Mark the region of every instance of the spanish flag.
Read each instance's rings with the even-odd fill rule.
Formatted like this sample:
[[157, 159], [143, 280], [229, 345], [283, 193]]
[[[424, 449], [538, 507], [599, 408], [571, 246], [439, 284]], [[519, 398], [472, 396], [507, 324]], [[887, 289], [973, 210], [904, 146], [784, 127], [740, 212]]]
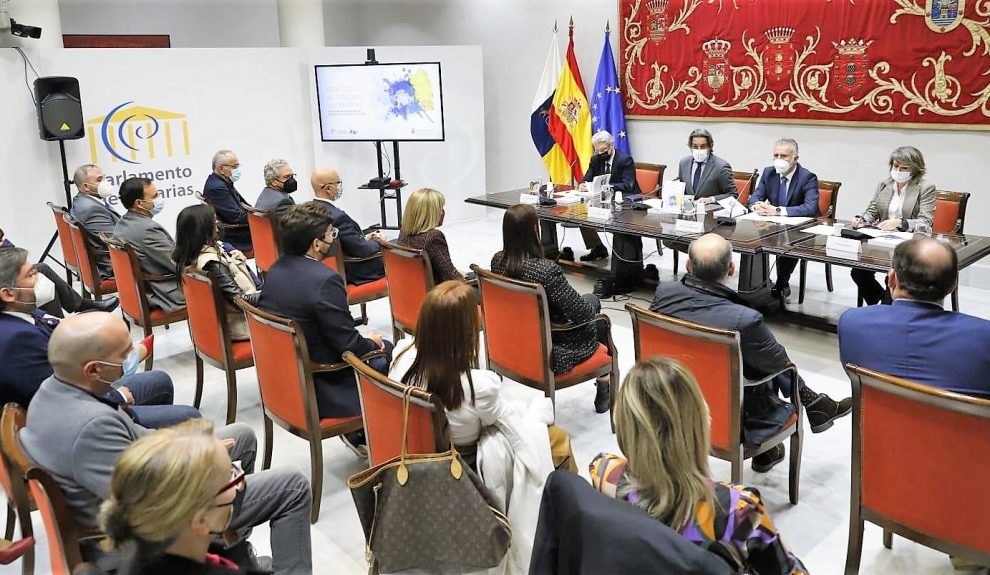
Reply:
[[563, 68], [552, 100], [552, 107], [548, 124], [550, 133], [561, 150], [563, 158], [551, 154], [550, 159], [553, 163], [549, 167], [552, 180], [556, 183], [571, 183], [567, 180], [559, 179], [562, 174], [570, 174], [574, 181], [580, 181], [586, 171], [593, 153], [591, 142], [591, 116], [583, 82], [574, 52], [573, 31], [573, 18], [569, 25], [569, 42], [566, 54], [566, 64]]
[[559, 79], [562, 66], [555, 25], [550, 49], [548, 53], [541, 79], [532, 104], [531, 125], [531, 136], [535, 146], [547, 167], [552, 182], [561, 183], [567, 183], [570, 179], [568, 164], [561, 149], [550, 132], [549, 125], [550, 118], [553, 113], [553, 101], [556, 84]]

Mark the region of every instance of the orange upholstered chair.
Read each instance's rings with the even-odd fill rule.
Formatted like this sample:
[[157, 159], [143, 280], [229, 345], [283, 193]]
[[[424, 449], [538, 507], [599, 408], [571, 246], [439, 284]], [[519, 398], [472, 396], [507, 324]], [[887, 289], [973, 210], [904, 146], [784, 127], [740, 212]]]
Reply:
[[756, 187], [759, 175], [759, 170], [755, 168], [752, 172], [738, 171], [732, 171], [734, 181], [738, 194], [737, 200], [744, 205], [746, 205], [750, 196]]
[[664, 173], [667, 165], [651, 163], [635, 162], [636, 174], [636, 180], [642, 194], [646, 197], [656, 197], [661, 187]]
[[[838, 193], [841, 186], [841, 182], [819, 180], [819, 209], [822, 217], [830, 218], [834, 218], [836, 213]], [[799, 296], [798, 304], [803, 304], [805, 296], [805, 289], [807, 270], [807, 260], [802, 259], [800, 263]], [[832, 265], [826, 262], [825, 269], [827, 290], [830, 292], [834, 291], [832, 275]]]
[[[342, 357], [355, 371], [360, 395], [365, 432], [368, 442], [370, 465], [377, 465], [399, 455], [401, 451], [403, 411], [403, 396], [407, 386], [394, 381], [372, 369], [351, 352], [345, 352]], [[444, 408], [439, 399], [424, 390], [415, 388], [411, 393], [407, 440], [409, 453], [420, 454], [444, 452], [449, 448], [448, 425]]]
[[[143, 328], [145, 336], [151, 335], [153, 326], [165, 326], [188, 319], [185, 306], [169, 313], [157, 308], [151, 308], [146, 295], [146, 282], [163, 280], [176, 281], [174, 274], [160, 275], [146, 274], [142, 271], [137, 254], [133, 247], [125, 242], [105, 237], [110, 253], [111, 262], [118, 285], [118, 296], [120, 300], [120, 307], [124, 316]], [[153, 365], [153, 352], [145, 360], [145, 370], [151, 370]]]
[[[682, 362], [694, 375], [708, 404], [711, 418], [711, 434], [712, 456], [731, 462], [731, 483], [741, 483], [744, 460], [765, 452], [790, 437], [789, 497], [792, 504], [798, 504], [800, 466], [803, 434], [802, 409], [797, 388], [797, 369], [791, 364], [785, 369], [756, 381], [746, 380], [742, 373], [742, 359], [738, 332], [705, 326], [652, 312], [628, 303], [625, 308], [631, 314], [636, 360], [658, 356], [668, 357]], [[743, 387], [765, 384], [782, 373], [790, 373], [793, 385], [792, 401], [797, 412], [785, 425], [782, 430], [759, 446], [747, 448], [742, 441], [743, 403]]]
[[74, 248], [69, 228], [65, 217], [71, 217], [67, 208], [57, 205], [52, 202], [46, 202], [53, 213], [57, 229], [58, 237], [63, 256], [63, 262], [66, 269], [69, 273], [67, 275], [67, 280], [70, 285], [72, 284], [72, 275], [79, 276], [79, 270], [78, 257]]
[[[310, 361], [307, 345], [298, 322], [294, 320], [263, 311], [240, 299], [236, 302], [246, 313], [253, 346], [254, 359], [262, 403], [265, 429], [265, 449], [263, 459], [263, 470], [270, 467], [273, 445], [273, 421], [291, 433], [309, 442], [311, 455], [311, 482], [313, 498], [311, 523], [318, 519], [322, 492], [323, 464], [322, 440], [361, 429], [362, 421], [361, 415], [339, 418], [319, 418], [313, 377], [313, 373], [352, 369], [345, 363], [321, 364]], [[381, 355], [380, 350], [362, 357], [367, 359]]]
[[[23, 471], [31, 467], [31, 461], [16, 442], [16, 433], [25, 423], [25, 410], [14, 402], [4, 406], [3, 415], [0, 419], [0, 482], [8, 500], [7, 522], [5, 539], [9, 540], [13, 539], [15, 519], [20, 521], [20, 532], [22, 540], [33, 539], [33, 525], [30, 512], [36, 511], [37, 507], [29, 492]], [[34, 570], [34, 548], [28, 548], [23, 555], [22, 568], [23, 575], [31, 575]]]
[[556, 390], [562, 389], [606, 375], [610, 376], [610, 399], [609, 412], [614, 432], [613, 406], [619, 379], [617, 352], [611, 337], [611, 323], [607, 315], [599, 314], [592, 321], [603, 320], [608, 323], [609, 345], [599, 344], [597, 351], [589, 358], [577, 365], [570, 372], [555, 374], [551, 369], [551, 332], [572, 329], [578, 325], [551, 326], [546, 294], [542, 285], [512, 279], [472, 265], [479, 279], [482, 309], [484, 319], [486, 353], [490, 369], [515, 381], [542, 391], [554, 402]]
[[67, 226], [73, 249], [76, 255], [80, 278], [85, 292], [89, 292], [94, 300], [100, 301], [103, 295], [112, 294], [117, 292], [116, 278], [101, 279], [93, 250], [87, 241], [88, 233], [82, 224], [75, 221], [69, 215], [64, 215], [63, 220]]
[[224, 371], [227, 382], [227, 403], [226, 424], [232, 423], [236, 420], [237, 404], [237, 393], [236, 370], [254, 366], [251, 341], [232, 341], [227, 312], [229, 307], [213, 274], [191, 270], [185, 272], [182, 279], [188, 315], [188, 325], [195, 352], [196, 370], [196, 386], [194, 406], [199, 409], [202, 396], [204, 375], [203, 370], [205, 362]]
[[987, 535], [986, 518], [990, 512], [990, 497], [986, 489], [986, 479], [990, 473], [990, 401], [954, 393], [904, 380], [849, 364], [844, 367], [852, 382], [853, 410], [852, 470], [849, 537], [845, 573], [858, 574], [865, 520], [884, 528], [884, 546], [891, 548], [894, 533], [940, 551], [983, 565], [990, 565], [990, 539]]
[[345, 264], [361, 262], [381, 258], [383, 254], [379, 253], [363, 258], [348, 258], [344, 257], [339, 241], [334, 241], [331, 245], [331, 251], [329, 256], [322, 262], [338, 273], [341, 277], [346, 287], [348, 305], [360, 305], [361, 313], [361, 324], [367, 324], [366, 303], [389, 296], [389, 290], [386, 276], [360, 285], [347, 284]]
[[51, 574], [56, 575], [72, 575], [73, 571], [83, 562], [80, 547], [80, 533], [65, 501], [59, 486], [47, 471], [37, 466], [29, 468], [26, 476], [30, 492], [37, 503], [48, 540]]
[[247, 217], [254, 255], [256, 267], [261, 274], [266, 274], [270, 268], [282, 254], [278, 231], [277, 216], [272, 211], [255, 208], [246, 204], [241, 205], [247, 212]]
[[[966, 210], [970, 193], [966, 192], [936, 191], [936, 203], [932, 228], [933, 233], [940, 234], [960, 234], [964, 233]], [[953, 311], [959, 311], [958, 286], [951, 294], [951, 303]]]
[[390, 286], [397, 286], [398, 289], [390, 289], [389, 300], [393, 322], [393, 335], [396, 342], [404, 333], [415, 334], [418, 315], [427, 293], [436, 286], [429, 257], [424, 251], [385, 241], [382, 246], [386, 277]]

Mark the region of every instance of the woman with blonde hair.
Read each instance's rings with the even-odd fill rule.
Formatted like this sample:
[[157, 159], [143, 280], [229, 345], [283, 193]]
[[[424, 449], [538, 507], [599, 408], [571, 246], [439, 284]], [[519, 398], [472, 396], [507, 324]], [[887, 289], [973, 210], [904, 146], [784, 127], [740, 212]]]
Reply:
[[409, 198], [404, 209], [398, 243], [426, 252], [430, 261], [436, 285], [449, 280], [467, 281], [465, 275], [456, 268], [451, 260], [448, 246], [444, 233], [437, 228], [443, 224], [445, 199], [442, 193], [432, 188], [421, 188], [413, 193]]
[[687, 539], [718, 555], [739, 571], [758, 575], [806, 574], [804, 566], [784, 545], [755, 489], [713, 481], [708, 464], [710, 421], [707, 405], [693, 376], [683, 365], [671, 359], [656, 357], [636, 364], [628, 373], [618, 393], [615, 408], [615, 421], [618, 444], [626, 458], [604, 453], [597, 456], [589, 466], [593, 485], [604, 494], [636, 504], [653, 517], [681, 533]]
[[100, 525], [108, 537], [107, 547], [119, 547], [122, 557], [121, 574], [205, 574], [262, 573], [252, 569], [243, 569], [219, 553], [219, 545], [211, 546], [215, 539], [225, 533], [233, 515], [235, 497], [245, 486], [245, 473], [232, 463], [224, 443], [213, 435], [212, 423], [203, 419], [195, 419], [176, 426], [155, 431], [138, 439], [125, 450], [115, 464], [110, 485], [110, 495], [101, 508]]

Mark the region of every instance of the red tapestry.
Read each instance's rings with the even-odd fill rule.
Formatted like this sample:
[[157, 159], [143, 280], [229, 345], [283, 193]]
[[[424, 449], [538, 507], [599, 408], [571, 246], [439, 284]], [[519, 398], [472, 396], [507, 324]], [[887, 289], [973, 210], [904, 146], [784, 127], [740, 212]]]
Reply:
[[783, 119], [808, 123], [865, 123], [922, 127], [964, 126], [969, 129], [990, 130], [990, 0], [619, 0], [621, 71], [627, 115], [645, 117], [699, 117], [725, 119]]

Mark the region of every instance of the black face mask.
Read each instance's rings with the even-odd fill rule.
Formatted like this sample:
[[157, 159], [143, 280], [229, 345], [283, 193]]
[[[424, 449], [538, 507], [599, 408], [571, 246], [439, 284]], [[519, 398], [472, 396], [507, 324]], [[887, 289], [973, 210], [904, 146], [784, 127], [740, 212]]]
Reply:
[[296, 191], [298, 186], [297, 182], [294, 177], [295, 176], [290, 176], [283, 184], [283, 192], [290, 194]]

